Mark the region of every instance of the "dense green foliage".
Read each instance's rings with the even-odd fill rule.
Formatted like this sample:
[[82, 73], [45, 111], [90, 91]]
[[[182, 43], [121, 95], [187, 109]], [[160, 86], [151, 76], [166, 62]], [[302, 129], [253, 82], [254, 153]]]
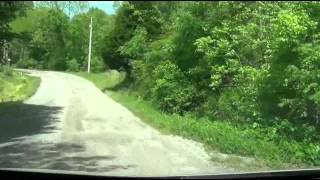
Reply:
[[13, 32], [24, 38], [15, 38], [11, 43], [11, 47], [15, 50], [10, 52], [13, 59], [18, 67], [25, 68], [35, 68], [57, 70], [63, 70], [76, 71], [85, 70], [87, 66], [89, 33], [89, 28], [90, 17], [93, 17], [93, 33], [92, 56], [92, 72], [100, 72], [106, 69], [106, 65], [103, 57], [107, 39], [110, 33], [113, 22], [112, 16], [108, 15], [102, 10], [95, 8], [91, 8], [86, 11], [85, 8], [78, 8], [86, 4], [72, 2], [70, 6], [72, 12], [77, 10], [78, 13], [71, 17], [67, 15], [64, 9], [64, 2], [50, 3], [42, 2], [38, 2], [38, 5], [27, 9], [26, 14], [16, 19], [10, 24]]
[[28, 76], [20, 72], [16, 72], [9, 68], [4, 66], [5, 67], [1, 67], [0, 72], [0, 103], [11, 101], [20, 101], [24, 100], [34, 94], [38, 87], [40, 83], [40, 78]]
[[9, 23], [13, 20], [19, 15], [23, 14], [26, 8], [32, 6], [32, 2], [26, 2], [8, 1], [3, 1], [5, 2], [0, 2], [0, 41], [5, 40], [9, 40], [12, 38], [13, 34], [10, 30], [10, 28]]
[[5, 2], [0, 2], [0, 51], [0, 63], [4, 63], [7, 59], [6, 55], [4, 53], [4, 49], [2, 48], [6, 46], [8, 41], [12, 40], [13, 38], [17, 36], [17, 34], [13, 33], [10, 28], [10, 22], [14, 20], [17, 16], [22, 15], [25, 13], [26, 8], [32, 6], [32, 2], [27, 2], [7, 1], [3, 1]]
[[[218, 150], [218, 151], [230, 154], [235, 154], [247, 157], [253, 157], [256, 159], [252, 161], [244, 161], [240, 159], [232, 160], [232, 156], [227, 159], [220, 160], [222, 164], [226, 164], [237, 169], [242, 168], [247, 171], [272, 169], [287, 168], [303, 168], [310, 167], [310, 162], [315, 164], [318, 163], [317, 155], [318, 151], [316, 147], [320, 144], [310, 144], [303, 142], [292, 141], [292, 139], [279, 136], [274, 134], [272, 130], [265, 133], [266, 129], [255, 126], [245, 127], [238, 127], [231, 123], [223, 121], [212, 121], [212, 119], [204, 118], [197, 118], [190, 116], [182, 116], [162, 113], [153, 107], [154, 105], [142, 100], [131, 94], [127, 94], [126, 92], [116, 92], [108, 91], [107, 94], [125, 106], [147, 123], [167, 134], [173, 134], [178, 135], [204, 143], [209, 150]], [[220, 158], [218, 157], [212, 156], [212, 158]], [[280, 142], [274, 141], [279, 140]], [[215, 159], [216, 161], [220, 159]]]
[[11, 42], [13, 45], [18, 43], [12, 39], [17, 38], [22, 38], [15, 32], [11, 31], [10, 24], [14, 19], [22, 15], [24, 15], [27, 9], [33, 6], [33, 2], [4, 1], [5, 2], [0, 2], [0, 103], [11, 101], [20, 101], [24, 100], [29, 97], [35, 92], [38, 87], [40, 83], [40, 79], [35, 77], [26, 76], [20, 72], [16, 72], [7, 65], [3, 65], [2, 63], [6, 62], [3, 46], [5, 46], [7, 42]]
[[[256, 123], [249, 125], [239, 126], [233, 122], [213, 120], [207, 117], [198, 118], [193, 115], [188, 115], [182, 116], [175, 114], [170, 114], [164, 113], [155, 108], [155, 104], [144, 100], [139, 97], [139, 92], [117, 91], [117, 92], [110, 90], [123, 81], [124, 74], [113, 70], [106, 73], [91, 74], [83, 73], [74, 73], [91, 81], [100, 89], [115, 100], [119, 102], [130, 110], [136, 115], [140, 117], [143, 121], [160, 130], [162, 133], [179, 135], [191, 139], [204, 143], [207, 149], [211, 151], [213, 150], [231, 154], [237, 154], [245, 157], [244, 159], [237, 156], [231, 156], [229, 155], [227, 159], [219, 157], [219, 154], [214, 153], [210, 155], [214, 160], [232, 167], [249, 171], [256, 170], [260, 170], [286, 168], [305, 168], [310, 167], [310, 164], [317, 164], [319, 160], [318, 158], [318, 149], [319, 143], [299, 142], [289, 137], [284, 137], [280, 134], [276, 134], [276, 129], [284, 129], [289, 128], [285, 124], [289, 122], [283, 122], [282, 126], [264, 127]], [[251, 160], [247, 156], [256, 158]]]
[[[179, 2], [166, 4], [160, 3], [144, 3], [128, 2], [121, 6], [116, 17], [115, 38], [124, 37], [118, 43], [118, 55], [126, 60], [132, 71], [131, 75], [135, 81], [135, 88], [147, 89], [146, 98], [156, 100], [163, 111], [178, 113], [193, 111], [221, 119], [243, 123], [260, 123], [267, 124], [285, 121], [306, 126], [318, 124], [319, 118], [319, 70], [318, 43], [319, 39], [318, 16], [315, 12], [319, 7], [319, 3], [305, 3], [221, 2]], [[158, 19], [155, 22], [149, 19]]]
[[[190, 114], [231, 123], [240, 128], [260, 127], [256, 132], [262, 136], [271, 137], [271, 141], [280, 146], [286, 144], [294, 146], [295, 142], [303, 143], [301, 151], [293, 147], [291, 157], [302, 157], [301, 161], [315, 165], [319, 164], [319, 145], [315, 143], [319, 140], [320, 100], [320, 60], [318, 51], [319, 45], [319, 11], [320, 4], [316, 2], [302, 2], [298, 3], [284, 2], [271, 3], [267, 2], [174, 2], [166, 4], [159, 2], [138, 3], [134, 2], [124, 2], [116, 14], [113, 38], [115, 42], [113, 46], [114, 62], [119, 62], [119, 66], [126, 62], [125, 67], [133, 81], [131, 88], [144, 98], [153, 101], [160, 110], [170, 113], [176, 113], [181, 115]], [[247, 148], [244, 152], [252, 152]]]

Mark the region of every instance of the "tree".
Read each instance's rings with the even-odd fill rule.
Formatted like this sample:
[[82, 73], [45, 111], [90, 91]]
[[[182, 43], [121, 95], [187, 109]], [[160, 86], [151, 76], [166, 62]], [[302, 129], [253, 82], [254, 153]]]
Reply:
[[82, 13], [88, 10], [89, 8], [88, 3], [84, 1], [39, 1], [35, 3], [36, 7], [44, 7], [52, 9], [54, 9], [65, 12], [69, 17], [70, 17], [77, 14]]
[[91, 8], [88, 12], [79, 14], [74, 16], [71, 20], [69, 28], [69, 33], [70, 35], [68, 45], [69, 56], [76, 59], [80, 64], [84, 65], [87, 60], [88, 48], [89, 34], [89, 30], [88, 25], [90, 21], [90, 17], [94, 18], [93, 19], [92, 56], [102, 57], [104, 54], [106, 44], [106, 40], [108, 39], [110, 32], [113, 26], [113, 17], [107, 14], [103, 11], [99, 9], [95, 8]]
[[3, 54], [2, 56], [3, 51], [2, 50], [5, 43], [13, 38], [15, 34], [10, 31], [10, 28], [9, 23], [17, 17], [17, 16], [22, 15], [23, 15], [26, 9], [32, 7], [32, 2], [28, 2], [4, 1], [5, 2], [0, 2], [0, 48], [1, 50], [0, 55], [0, 59], [2, 62]]

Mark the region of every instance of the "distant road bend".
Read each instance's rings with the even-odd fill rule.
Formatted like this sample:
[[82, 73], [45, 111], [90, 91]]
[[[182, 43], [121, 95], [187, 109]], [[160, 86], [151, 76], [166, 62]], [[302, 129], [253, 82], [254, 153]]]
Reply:
[[60, 72], [25, 70], [33, 75], [41, 77], [41, 84], [35, 95], [30, 98], [17, 108], [9, 110], [0, 115], [0, 122], [5, 124], [0, 127], [0, 168], [18, 168], [49, 169], [98, 173], [108, 175], [131, 176], [156, 176], [217, 174], [234, 171], [218, 163], [213, 162], [203, 148], [202, 144], [175, 136], [163, 135], [143, 122], [124, 107], [107, 96], [90, 82], [80, 77]]

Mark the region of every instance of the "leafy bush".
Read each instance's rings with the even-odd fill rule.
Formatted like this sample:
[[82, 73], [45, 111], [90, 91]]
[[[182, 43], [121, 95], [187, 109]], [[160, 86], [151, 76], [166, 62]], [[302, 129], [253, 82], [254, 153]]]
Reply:
[[[186, 137], [201, 142], [214, 149], [226, 153], [234, 153], [240, 155], [250, 156], [255, 158], [254, 162], [263, 161], [272, 168], [288, 168], [296, 167], [295, 164], [320, 165], [320, 144], [317, 142], [313, 143], [303, 142], [298, 142], [291, 138], [285, 138], [279, 135], [279, 130], [275, 127], [263, 127], [258, 123], [254, 123], [250, 126], [238, 127], [233, 123], [215, 120], [209, 120], [206, 118], [195, 118], [186, 116], [170, 115], [162, 113], [153, 107], [153, 104], [147, 101], [140, 100], [135, 96], [126, 92], [107, 92], [110, 96], [128, 108], [143, 120], [150, 124], [154, 127], [158, 128], [163, 132], [167, 132]], [[238, 165], [243, 163], [235, 163]], [[263, 167], [264, 171], [267, 167]], [[223, 163], [226, 163], [225, 158]], [[282, 127], [286, 130], [285, 126]]]
[[67, 69], [68, 71], [77, 72], [80, 70], [80, 65], [77, 60], [73, 58], [73, 59], [67, 61]]
[[137, 58], [141, 58], [146, 49], [146, 45], [147, 33], [145, 29], [143, 28], [137, 28], [134, 33], [134, 36], [127, 42], [122, 46], [118, 47], [120, 48], [118, 49], [121, 55], [126, 55], [136, 59]]
[[0, 72], [2, 72], [7, 76], [13, 76], [14, 75], [14, 71], [13, 70], [10, 66], [6, 65], [0, 65]]
[[155, 84], [151, 91], [152, 91], [152, 95], [154, 99], [158, 102], [161, 109], [167, 112], [173, 113], [177, 113], [182, 114], [188, 111], [192, 111], [198, 106], [200, 102], [200, 98], [195, 87], [190, 84], [185, 76], [177, 66], [169, 61], [165, 61], [158, 65], [153, 72], [153, 76], [155, 80]]
[[154, 69], [155, 68], [153, 64], [147, 63], [142, 60], [136, 60], [132, 62], [132, 72], [131, 76], [132, 76], [134, 80], [134, 84], [133, 89], [134, 89], [142, 94], [141, 95], [145, 98], [151, 98], [151, 90], [154, 85], [155, 82], [154, 81], [153, 75], [152, 73]]
[[137, 59], [132, 61], [131, 63], [132, 67], [132, 72], [131, 76], [132, 76], [134, 80], [134, 84], [133, 88], [139, 92], [141, 92], [142, 96], [146, 98], [151, 98], [151, 90], [154, 85], [155, 81], [154, 80], [153, 73], [154, 69], [158, 66], [158, 64], [165, 60], [170, 59], [172, 50], [172, 41], [170, 37], [165, 37], [167, 38], [162, 38], [158, 40], [156, 40], [149, 44], [148, 51], [146, 51], [143, 55], [143, 57], [139, 56], [142, 59]]
[[39, 64], [36, 60], [32, 58], [27, 58], [29, 59], [22, 59], [17, 62], [16, 65], [18, 68], [24, 68], [33, 69], [38, 67], [39, 65]]
[[106, 70], [106, 66], [102, 58], [97, 56], [94, 56], [91, 60], [91, 71], [94, 72], [102, 72], [102, 71]]

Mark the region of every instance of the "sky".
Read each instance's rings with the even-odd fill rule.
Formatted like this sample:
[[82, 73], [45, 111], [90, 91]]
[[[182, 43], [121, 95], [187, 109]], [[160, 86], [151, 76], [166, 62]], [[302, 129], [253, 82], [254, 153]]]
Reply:
[[115, 14], [115, 9], [113, 7], [113, 2], [115, 1], [88, 1], [90, 7], [96, 7], [103, 10], [108, 14]]
[[[116, 8], [115, 10], [113, 6], [114, 2], [115, 1], [87, 1], [89, 5], [89, 7], [95, 7], [101, 9], [107, 13], [108, 14], [115, 14]], [[40, 1], [33, 1], [36, 5], [40, 3]], [[122, 2], [123, 1], [119, 1], [121, 5]], [[70, 14], [72, 16], [75, 14]], [[66, 13], [68, 14], [69, 13], [65, 12]], [[67, 10], [66, 8], [65, 10]]]

